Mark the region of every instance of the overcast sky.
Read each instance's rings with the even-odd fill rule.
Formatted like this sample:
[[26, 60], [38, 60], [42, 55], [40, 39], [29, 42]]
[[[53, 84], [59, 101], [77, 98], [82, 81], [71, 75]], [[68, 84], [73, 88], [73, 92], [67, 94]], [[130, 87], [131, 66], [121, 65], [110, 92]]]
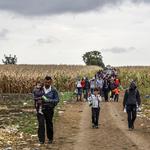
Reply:
[[106, 65], [118, 66], [131, 65], [150, 65], [150, 41], [150, 0], [0, 0], [0, 64], [2, 64], [2, 59], [4, 58], [4, 54], [10, 55], [8, 54], [17, 55], [18, 60], [18, 64], [78, 64], [85, 65], [82, 59], [82, 55], [86, 52], [94, 50], [100, 51], [103, 57], [103, 60]]

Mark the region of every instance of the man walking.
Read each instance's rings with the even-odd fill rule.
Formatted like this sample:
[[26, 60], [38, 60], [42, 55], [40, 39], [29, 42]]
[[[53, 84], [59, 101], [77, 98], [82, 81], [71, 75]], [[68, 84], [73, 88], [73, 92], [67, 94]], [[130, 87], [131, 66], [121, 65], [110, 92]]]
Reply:
[[[134, 129], [134, 122], [136, 118], [136, 100], [138, 103], [138, 107], [140, 108], [141, 101], [140, 96], [139, 90], [137, 88], [134, 82], [131, 82], [129, 89], [126, 89], [123, 102], [123, 109], [125, 109], [125, 104], [126, 106], [128, 118], [128, 123], [129, 131], [133, 131], [131, 130]], [[132, 117], [131, 115], [132, 113]]]
[[49, 140], [48, 142], [49, 144], [53, 142], [53, 125], [52, 121], [54, 113], [54, 108], [57, 104], [59, 102], [59, 98], [58, 93], [55, 87], [51, 86], [52, 80], [52, 78], [48, 76], [45, 78], [44, 87], [42, 88], [43, 94], [48, 100], [49, 101], [42, 100], [38, 100], [37, 104], [41, 105], [42, 104], [43, 108], [42, 106], [42, 111], [44, 115], [42, 115], [38, 113], [37, 116], [39, 125], [38, 132], [38, 136], [40, 143], [40, 144], [44, 144], [45, 140], [45, 127], [44, 120], [46, 120], [47, 136]]

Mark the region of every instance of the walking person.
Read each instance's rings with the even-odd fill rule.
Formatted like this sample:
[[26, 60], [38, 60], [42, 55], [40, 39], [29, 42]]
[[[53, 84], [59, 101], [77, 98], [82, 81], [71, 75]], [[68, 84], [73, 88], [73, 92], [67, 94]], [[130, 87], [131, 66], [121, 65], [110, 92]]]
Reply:
[[39, 113], [37, 113], [37, 117], [39, 125], [38, 128], [38, 136], [40, 143], [40, 144], [44, 144], [45, 140], [45, 126], [44, 122], [46, 119], [47, 136], [49, 140], [48, 143], [53, 143], [53, 133], [54, 135], [53, 129], [53, 125], [52, 121], [54, 113], [54, 108], [57, 104], [59, 102], [59, 98], [57, 90], [55, 87], [51, 86], [52, 80], [52, 78], [48, 76], [45, 78], [44, 85], [42, 88], [43, 94], [47, 99], [47, 101], [43, 100], [38, 100], [37, 103], [39, 106], [42, 104], [42, 109], [43, 115]]
[[82, 91], [82, 87], [81, 80], [80, 79], [82, 78], [78, 77], [78, 81], [75, 83], [77, 87], [77, 91], [76, 96], [77, 94], [77, 100], [75, 101], [78, 101], [78, 96], [80, 96], [80, 100], [81, 102]]
[[123, 108], [124, 110], [126, 105], [128, 119], [128, 123], [129, 131], [133, 131], [131, 130], [134, 129], [134, 122], [136, 118], [136, 102], [138, 102], [138, 106], [140, 110], [140, 108], [141, 100], [139, 91], [136, 86], [134, 82], [131, 82], [129, 89], [126, 89], [125, 92], [123, 103]]
[[111, 91], [115, 93], [114, 103], [116, 100], [118, 103], [120, 90], [118, 86], [113, 90]]
[[114, 93], [113, 91], [116, 87], [116, 85], [113, 77], [112, 77], [110, 82], [110, 86], [111, 94], [110, 100], [114, 100], [115, 91]]
[[[82, 78], [82, 80], [81, 80], [81, 85], [82, 85], [82, 92], [83, 94], [81, 95], [81, 97], [84, 97], [84, 87], [85, 87], [85, 82], [84, 82], [84, 78]], [[83, 95], [83, 96], [82, 96]]]
[[105, 80], [103, 87], [104, 96], [105, 98], [105, 102], [108, 102], [108, 94], [110, 90], [110, 83], [109, 85], [108, 80]]
[[99, 102], [103, 101], [102, 100], [101, 96], [98, 94], [98, 90], [99, 91], [97, 87], [94, 89], [94, 94], [93, 94], [89, 97], [89, 101], [92, 101], [92, 125], [93, 129], [95, 127], [97, 130], [98, 128], [98, 123], [100, 110], [100, 106]]
[[89, 83], [88, 79], [87, 77], [85, 81], [84, 94], [84, 101], [87, 101], [88, 95], [89, 90], [90, 92], [90, 81]]
[[95, 93], [94, 92], [94, 90], [96, 86], [96, 81], [94, 77], [92, 77], [91, 81], [90, 79], [90, 84], [91, 94]]
[[119, 86], [120, 84], [121, 83], [119, 77], [118, 79], [118, 75], [116, 75], [115, 82], [116, 86]]
[[97, 86], [99, 90], [100, 95], [102, 96], [102, 90], [104, 81], [100, 76], [99, 79], [97, 81]]

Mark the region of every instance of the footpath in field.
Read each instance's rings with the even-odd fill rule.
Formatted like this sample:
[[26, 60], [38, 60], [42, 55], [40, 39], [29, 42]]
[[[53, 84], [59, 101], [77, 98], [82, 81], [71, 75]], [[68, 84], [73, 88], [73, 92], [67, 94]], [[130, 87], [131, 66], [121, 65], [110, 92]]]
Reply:
[[149, 125], [149, 121], [147, 121], [142, 118], [137, 118], [135, 122], [135, 128], [133, 131], [129, 131], [127, 125], [127, 116], [123, 113], [122, 108], [122, 104], [123, 92], [120, 95], [120, 100], [118, 103], [113, 101], [107, 102], [101, 102], [101, 108], [99, 122], [99, 129], [93, 129], [91, 121], [91, 107], [89, 107], [87, 102], [75, 102], [71, 103], [66, 106], [64, 106], [66, 110], [63, 114], [61, 114], [56, 124], [54, 125], [55, 129], [54, 143], [51, 145], [44, 145], [43, 149], [49, 148], [53, 149], [70, 150], [96, 150], [100, 149], [113, 150], [122, 150], [120, 149], [129, 150], [149, 150], [150, 148], [149, 137], [150, 139], [150, 129], [146, 127]]

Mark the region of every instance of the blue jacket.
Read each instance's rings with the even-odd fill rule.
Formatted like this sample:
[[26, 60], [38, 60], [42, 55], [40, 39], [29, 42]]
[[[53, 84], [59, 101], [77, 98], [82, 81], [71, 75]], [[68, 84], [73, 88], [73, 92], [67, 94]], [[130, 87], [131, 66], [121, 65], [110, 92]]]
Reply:
[[[44, 101], [42, 98], [43, 106], [46, 106], [53, 107], [57, 105], [58, 102], [59, 104], [59, 96], [56, 88], [54, 86], [54, 92], [52, 90], [46, 94], [45, 93], [43, 88], [41, 89], [43, 92], [43, 94], [46, 98], [51, 100], [51, 102], [49, 103], [45, 103], [45, 99]], [[54, 97], [53, 94], [53, 92], [54, 93]]]

